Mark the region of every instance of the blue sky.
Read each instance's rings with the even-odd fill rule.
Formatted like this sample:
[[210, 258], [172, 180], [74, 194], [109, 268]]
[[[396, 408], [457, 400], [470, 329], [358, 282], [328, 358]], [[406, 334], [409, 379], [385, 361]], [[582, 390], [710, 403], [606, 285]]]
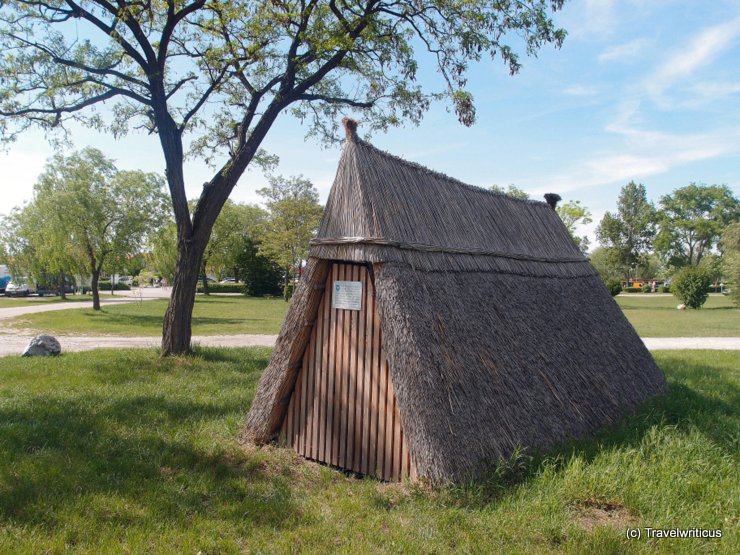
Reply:
[[[410, 126], [371, 138], [376, 146], [478, 186], [514, 184], [539, 198], [544, 192], [558, 192], [565, 200], [578, 199], [592, 211], [596, 222], [583, 230], [590, 235], [605, 211], [614, 209], [620, 187], [631, 180], [643, 182], [652, 200], [690, 182], [729, 185], [738, 194], [740, 181], [740, 0], [573, 0], [556, 17], [557, 23], [569, 32], [562, 49], [545, 48], [537, 58], [522, 58], [523, 69], [511, 78], [502, 63], [488, 61], [471, 69], [470, 88], [477, 103], [477, 125], [465, 129], [443, 105], [434, 106], [419, 127]], [[304, 141], [305, 129], [287, 115], [277, 123], [263, 146], [281, 158], [279, 172], [286, 175], [303, 174], [317, 184], [323, 201], [330, 190], [341, 148], [322, 149], [314, 140]], [[0, 156], [2, 167], [0, 214], [30, 199], [37, 175], [53, 150], [39, 133], [25, 135]], [[163, 172], [164, 165], [157, 138], [134, 134], [120, 141], [80, 129], [73, 129], [74, 148], [94, 145], [116, 160], [119, 168]], [[257, 202], [255, 191], [266, 183], [264, 177], [255, 171], [244, 175], [231, 198], [240, 201]], [[186, 169], [187, 190], [194, 197], [211, 173], [204, 164], [190, 160]]]

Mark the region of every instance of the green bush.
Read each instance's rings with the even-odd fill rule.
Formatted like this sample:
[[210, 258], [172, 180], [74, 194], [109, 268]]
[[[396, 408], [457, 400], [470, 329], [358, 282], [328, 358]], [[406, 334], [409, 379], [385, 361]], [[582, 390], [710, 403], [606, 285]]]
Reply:
[[[108, 281], [100, 281], [98, 285], [100, 291], [111, 291], [111, 283]], [[121, 283], [116, 283], [113, 289], [115, 291], [128, 291], [131, 289], [129, 285]]]
[[623, 289], [624, 292], [631, 293], [638, 293], [642, 292], [642, 291], [641, 287], [627, 287]]
[[643, 286], [642, 284], [641, 291], [644, 293], [651, 293], [652, 291], [652, 286], [649, 284], [644, 284]]
[[698, 309], [706, 302], [712, 283], [710, 274], [704, 269], [690, 266], [679, 272], [673, 279], [671, 287], [673, 294], [689, 308]]
[[[208, 283], [208, 289], [209, 293], [235, 293], [246, 294], [245, 284], [241, 283]], [[203, 293], [203, 287], [202, 282], [198, 282], [196, 293]]]
[[657, 291], [661, 293], [669, 293], [671, 292], [670, 287], [671, 286], [665, 285], [664, 285], [657, 288]]
[[622, 292], [622, 287], [620, 278], [609, 278], [604, 282], [607, 289], [612, 296], [616, 296]]
[[284, 299], [287, 303], [292, 297], [295, 289], [295, 282], [291, 281], [289, 281], [284, 285], [283, 294]]

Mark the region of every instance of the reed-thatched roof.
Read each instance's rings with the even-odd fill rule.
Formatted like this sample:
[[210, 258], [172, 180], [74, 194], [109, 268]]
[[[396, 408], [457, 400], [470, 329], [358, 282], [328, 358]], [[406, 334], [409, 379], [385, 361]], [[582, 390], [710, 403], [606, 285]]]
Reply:
[[317, 239], [312, 243], [307, 273], [293, 300], [270, 363], [261, 380], [246, 424], [249, 437], [260, 443], [268, 441], [278, 432], [315, 315], [330, 260], [365, 262], [372, 264], [383, 337], [402, 423], [419, 475], [437, 483], [472, 478], [519, 447], [547, 450], [568, 439], [585, 436], [619, 418], [665, 388], [663, 375], [588, 261], [581, 254], [554, 210], [544, 202], [524, 201], [468, 185], [376, 149], [349, 133]]

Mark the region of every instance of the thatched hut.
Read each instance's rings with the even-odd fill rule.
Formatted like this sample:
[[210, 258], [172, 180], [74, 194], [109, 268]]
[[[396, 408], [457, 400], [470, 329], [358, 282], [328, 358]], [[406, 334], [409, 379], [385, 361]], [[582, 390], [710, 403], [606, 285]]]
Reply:
[[357, 138], [352, 121], [346, 125], [348, 137], [317, 239], [312, 242], [306, 273], [293, 299], [270, 362], [259, 383], [246, 426], [247, 436], [259, 444], [278, 439], [310, 459], [389, 480], [418, 475], [436, 483], [473, 478], [518, 448], [550, 449], [570, 438], [581, 438], [616, 420], [665, 388], [663, 375], [588, 261], [579, 251], [551, 205], [543, 202], [518, 200], [463, 183], [381, 151]]

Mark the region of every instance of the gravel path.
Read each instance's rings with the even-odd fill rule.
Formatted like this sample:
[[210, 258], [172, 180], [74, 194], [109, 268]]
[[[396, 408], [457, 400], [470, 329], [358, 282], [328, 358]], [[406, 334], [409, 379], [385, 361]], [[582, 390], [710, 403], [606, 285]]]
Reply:
[[[111, 336], [85, 337], [65, 336], [59, 335], [55, 337], [59, 340], [63, 352], [67, 351], [71, 352], [86, 351], [101, 348], [158, 348], [161, 344], [161, 337], [133, 337]], [[277, 335], [265, 335], [242, 334], [234, 335], [193, 336], [192, 345], [215, 347], [230, 347], [273, 346], [277, 338]], [[19, 354], [23, 351], [33, 336], [25, 335], [0, 334], [0, 356]]]
[[[63, 351], [85, 351], [100, 348], [154, 348], [159, 347], [161, 341], [160, 337], [133, 337], [111, 336], [79, 337], [71, 336], [56, 336], [62, 346]], [[740, 350], [740, 338], [731, 337], [727, 338], [644, 338], [643, 340], [649, 350], [699, 349], [722, 350]], [[214, 347], [230, 347], [273, 346], [277, 338], [276, 335], [239, 334], [241, 335], [230, 335], [194, 336], [192, 340], [194, 345]], [[33, 336], [29, 335], [0, 333], [0, 356], [12, 355], [21, 353]]]

